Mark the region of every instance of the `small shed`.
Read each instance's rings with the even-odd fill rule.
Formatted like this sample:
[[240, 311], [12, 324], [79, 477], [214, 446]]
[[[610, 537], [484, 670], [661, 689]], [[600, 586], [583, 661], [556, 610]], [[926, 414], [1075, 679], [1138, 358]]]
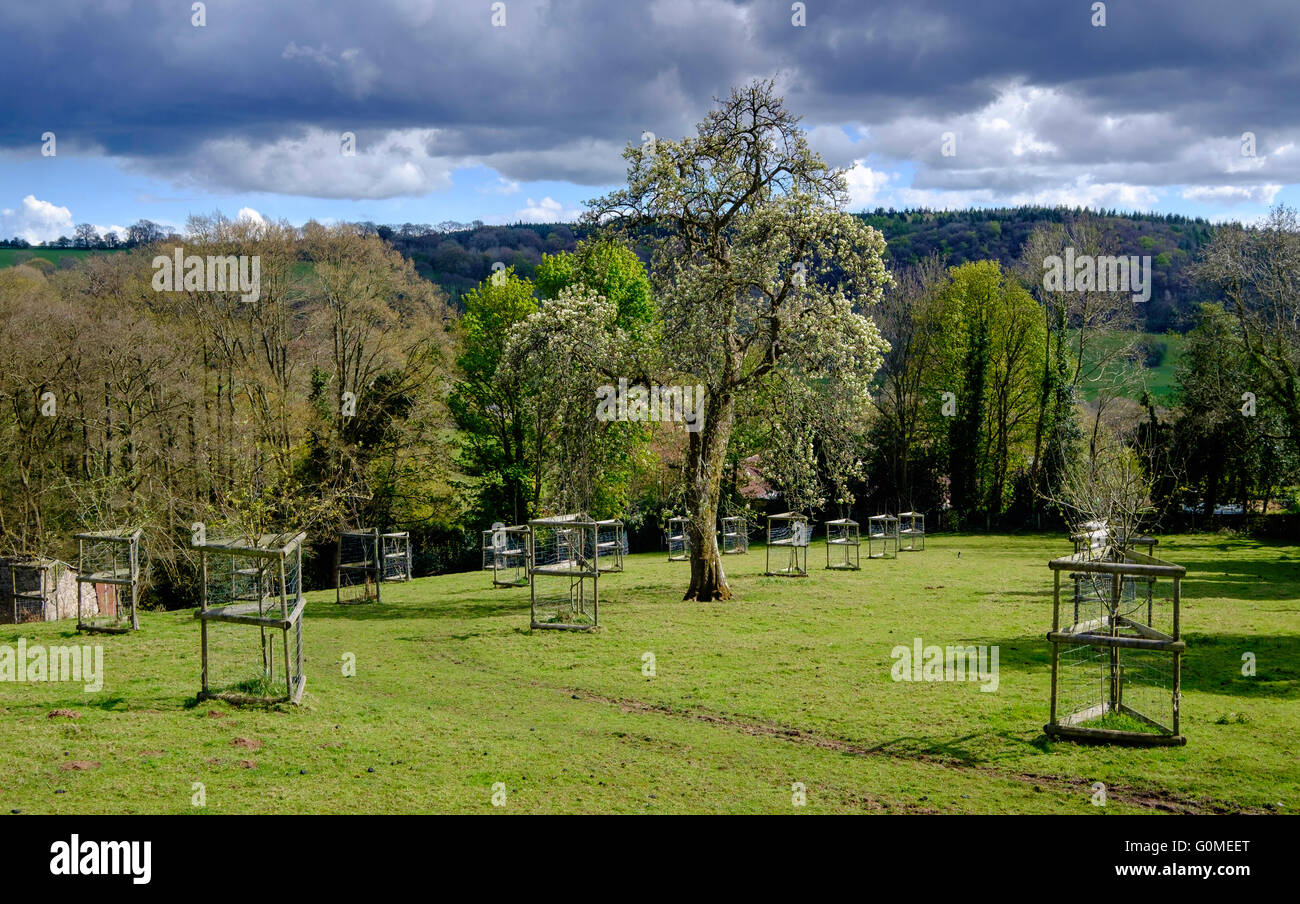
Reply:
[[[61, 620], [78, 617], [76, 570], [66, 562], [56, 559], [30, 555], [0, 557], [0, 623], [13, 624]], [[98, 608], [93, 600], [89, 605]]]

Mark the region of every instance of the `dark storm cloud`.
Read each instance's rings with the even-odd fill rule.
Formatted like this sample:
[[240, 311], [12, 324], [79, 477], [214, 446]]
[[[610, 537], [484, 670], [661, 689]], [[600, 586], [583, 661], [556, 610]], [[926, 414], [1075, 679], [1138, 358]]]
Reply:
[[[808, 126], [828, 125], [821, 147], [839, 164], [873, 154], [919, 163], [917, 186], [948, 190], [984, 185], [1006, 193], [1061, 181], [1070, 166], [1090, 166], [1119, 182], [1259, 181], [1259, 172], [1223, 166], [1218, 149], [1188, 152], [1190, 146], [1256, 131], [1262, 152], [1288, 144], [1300, 124], [1295, 94], [1300, 5], [1291, 0], [1222, 3], [1217, 0], [1112, 0], [1105, 28], [1093, 28], [1090, 0], [901, 0], [891, 3], [808, 0], [806, 28], [792, 27], [791, 3], [666, 0], [651, 3], [506, 1], [507, 27], [493, 28], [490, 1], [208, 2], [204, 29], [191, 26], [190, 3], [118, 0], [97, 3], [53, 1], [0, 7], [0, 77], [5, 85], [0, 146], [35, 151], [41, 132], [55, 130], [63, 148], [96, 148], [179, 183], [327, 195], [384, 197], [437, 186], [456, 166], [483, 162], [511, 179], [608, 183], [622, 172], [617, 152], [646, 128], [669, 137], [687, 133], [715, 95], [753, 77], [776, 76]], [[351, 182], [340, 182], [330, 160], [314, 165], [293, 155], [330, 153], [339, 131], [356, 131], [361, 148], [387, 150], [408, 172], [389, 177], [386, 158]], [[980, 113], [1008, 96], [1008, 85], [1048, 90], [1003, 118], [1027, 150], [1014, 161]], [[938, 154], [937, 133], [950, 120], [964, 127], [961, 155], [947, 161]], [[840, 124], [867, 128], [861, 146], [835, 135]], [[1109, 130], [1101, 125], [1109, 116], [1125, 126]]]

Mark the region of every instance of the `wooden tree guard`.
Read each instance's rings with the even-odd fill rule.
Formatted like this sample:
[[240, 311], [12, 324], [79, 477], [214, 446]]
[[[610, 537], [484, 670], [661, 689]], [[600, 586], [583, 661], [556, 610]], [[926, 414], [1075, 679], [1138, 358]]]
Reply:
[[[1054, 579], [1052, 630], [1046, 636], [1052, 646], [1052, 680], [1050, 721], [1043, 729], [1049, 737], [1139, 745], [1182, 745], [1186, 740], [1180, 733], [1181, 657], [1185, 651], [1180, 622], [1181, 583], [1187, 569], [1136, 551], [1113, 546], [1096, 549], [1091, 536], [1075, 538], [1077, 553], [1050, 561]], [[1170, 717], [1167, 724], [1125, 701], [1125, 651], [1167, 654], [1171, 680]], [[1097, 685], [1096, 702], [1086, 701], [1065, 714], [1060, 695], [1063, 649], [1097, 652], [1090, 654], [1102, 663], [1102, 679]], [[1172, 578], [1171, 631], [1160, 631], [1154, 625], [1152, 586], [1160, 578]], [[1072, 621], [1063, 625], [1061, 591], [1061, 572], [1077, 578]], [[1151, 730], [1139, 731], [1090, 726], [1085, 723], [1113, 714], [1127, 716]], [[1110, 591], [1101, 598], [1078, 592], [1079, 579], [1102, 576]], [[1141, 598], [1136, 595], [1137, 583], [1147, 584], [1146, 619], [1141, 618]], [[1125, 582], [1134, 588], [1133, 597], [1125, 599]], [[1080, 613], [1080, 606], [1096, 609]], [[1128, 614], [1120, 610], [1127, 604]], [[1142, 544], [1151, 549], [1153, 542]]]
[[[126, 633], [139, 628], [138, 618], [140, 541], [143, 535], [141, 529], [86, 532], [74, 535], [78, 545], [77, 598], [78, 630], [83, 632]], [[88, 606], [83, 605], [83, 592], [86, 588], [96, 602], [95, 614], [91, 614]]]
[[378, 529], [362, 529], [341, 532], [336, 548], [335, 566], [336, 602], [341, 604], [381, 602], [382, 570], [380, 564], [380, 542]]
[[926, 538], [925, 517], [922, 512], [910, 511], [899, 514], [899, 551], [924, 551]]
[[335, 566], [336, 602], [342, 604], [382, 602], [382, 584], [387, 583], [411, 580], [411, 565], [409, 532], [382, 532], [376, 528], [358, 528], [341, 532], [336, 548]]
[[868, 517], [868, 559], [897, 558], [899, 547], [899, 518], [887, 513]]
[[846, 518], [827, 521], [826, 556], [826, 569], [853, 570], [860, 570], [860, 537], [858, 521]]
[[720, 555], [736, 555], [747, 554], [748, 548], [748, 537], [746, 519], [740, 516], [730, 516], [721, 518], [721, 536]]
[[531, 520], [529, 525], [532, 548], [529, 567], [530, 595], [530, 624], [533, 629], [593, 630], [598, 627], [599, 600], [598, 583], [601, 572], [597, 559], [597, 524], [584, 515], [571, 514]]
[[391, 531], [379, 534], [379, 546], [381, 569], [380, 576], [381, 582], [406, 582], [412, 580], [413, 572], [412, 554], [409, 531]]
[[527, 586], [530, 582], [529, 574], [531, 558], [531, 531], [528, 525], [506, 526], [502, 525], [492, 530], [492, 556], [493, 586], [506, 588]]
[[[202, 658], [202, 689], [197, 699], [220, 699], [239, 704], [300, 703], [304, 690], [302, 627], [305, 599], [302, 593], [302, 547], [306, 532], [295, 533], [202, 542], [194, 545], [200, 551], [203, 592], [201, 606], [195, 615], [201, 626]], [[257, 627], [261, 636], [262, 676], [266, 687], [274, 682], [275, 643], [267, 631], [281, 631], [285, 694], [262, 693], [210, 689], [209, 624], [217, 622]]]
[[604, 573], [624, 571], [624, 558], [628, 553], [626, 530], [623, 521], [618, 519], [609, 519], [596, 522], [597, 533], [595, 551], [598, 570]]
[[[768, 516], [767, 537], [765, 552], [765, 575], [770, 576], [807, 577], [807, 551], [811, 541], [812, 525], [807, 515], [793, 512], [787, 512]], [[774, 569], [772, 560], [774, 553], [780, 558], [784, 556], [785, 564]]]

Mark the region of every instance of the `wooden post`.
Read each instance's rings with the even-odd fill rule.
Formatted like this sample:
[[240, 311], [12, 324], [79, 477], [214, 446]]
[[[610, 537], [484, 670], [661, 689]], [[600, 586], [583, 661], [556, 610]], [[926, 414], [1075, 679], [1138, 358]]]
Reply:
[[[205, 697], [209, 690], [209, 671], [208, 650], [207, 619], [201, 619], [201, 662], [202, 674], [201, 679], [202, 691]], [[206, 550], [201, 550], [201, 572], [202, 588], [201, 603], [202, 611], [206, 612], [208, 608], [208, 566]]]
[[[1180, 704], [1181, 682], [1181, 653], [1175, 651], [1173, 655], [1172, 718], [1172, 729], [1175, 736], [1180, 736]], [[1180, 611], [1181, 579], [1175, 576], [1173, 580], [1173, 636], [1175, 640], [1180, 640]]]
[[376, 605], [382, 603], [382, 584], [384, 580], [386, 564], [384, 560], [383, 540], [377, 527], [372, 529], [373, 535], [376, 571], [375, 590]]
[[[1059, 657], [1059, 645], [1053, 641], [1051, 648], [1051, 697], [1049, 725], [1055, 726], [1057, 722], [1058, 663]], [[1053, 613], [1053, 632], [1059, 631], [1060, 591], [1060, 570], [1054, 570]]]
[[[1119, 650], [1118, 646], [1112, 646], [1109, 651], [1110, 675], [1110, 683], [1109, 704], [1112, 712], [1117, 712], [1120, 700]], [[1110, 611], [1110, 636], [1117, 636], [1118, 632], [1116, 621], [1122, 593], [1122, 576], [1117, 573], [1112, 576]]]
[[[82, 583], [79, 579], [76, 583], [77, 591], [77, 616], [78, 628], [80, 629], [85, 622], [83, 615], [82, 600]], [[79, 536], [77, 540], [78, 550], [78, 578], [84, 570], [84, 542]]]
[[133, 537], [130, 550], [131, 564], [131, 584], [132, 628], [138, 630], [139, 626], [138, 615], [139, 564], [139, 537]]
[[[259, 559], [256, 562], [256, 569], [255, 592], [257, 596], [257, 609], [259, 616], [265, 615], [266, 585], [265, 587], [266, 569], [264, 561]], [[268, 643], [265, 626], [259, 626], [263, 667], [263, 678], [269, 680], [273, 673], [273, 663], [268, 656]]]
[[[289, 652], [289, 629], [286, 628], [283, 632], [284, 665], [287, 697], [292, 700], [294, 693], [293, 683], [294, 677]], [[288, 615], [288, 608], [287, 603], [288, 589], [286, 579], [285, 558], [282, 553], [278, 558], [280, 594], [282, 615], [287, 621]]]

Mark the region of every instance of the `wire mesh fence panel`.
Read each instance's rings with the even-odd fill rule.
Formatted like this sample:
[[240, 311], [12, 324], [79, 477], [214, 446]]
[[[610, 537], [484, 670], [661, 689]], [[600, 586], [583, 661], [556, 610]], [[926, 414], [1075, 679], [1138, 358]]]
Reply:
[[532, 628], [593, 628], [597, 626], [597, 609], [596, 582], [594, 578], [575, 576], [568, 578], [560, 575], [534, 574], [532, 596]]
[[274, 697], [286, 693], [283, 681], [276, 683], [276, 659], [273, 645], [277, 631], [262, 629], [250, 630], [247, 626], [214, 621], [207, 625], [207, 686], [212, 696], [243, 695], [254, 697]]
[[1173, 716], [1173, 674], [1170, 655], [1158, 651], [1085, 645], [1075, 645], [1062, 648], [1058, 675], [1057, 718], [1059, 723], [1076, 729], [1113, 731], [1158, 736], [1172, 734]]
[[840, 569], [853, 570], [859, 568], [860, 536], [857, 522], [846, 519], [827, 522], [826, 550], [827, 556], [826, 568], [831, 569]]
[[280, 562], [272, 560], [215, 554], [208, 556], [205, 598], [208, 608], [221, 608], [230, 616], [283, 617], [293, 609], [300, 584], [299, 568], [286, 564], [283, 583], [280, 574]]

